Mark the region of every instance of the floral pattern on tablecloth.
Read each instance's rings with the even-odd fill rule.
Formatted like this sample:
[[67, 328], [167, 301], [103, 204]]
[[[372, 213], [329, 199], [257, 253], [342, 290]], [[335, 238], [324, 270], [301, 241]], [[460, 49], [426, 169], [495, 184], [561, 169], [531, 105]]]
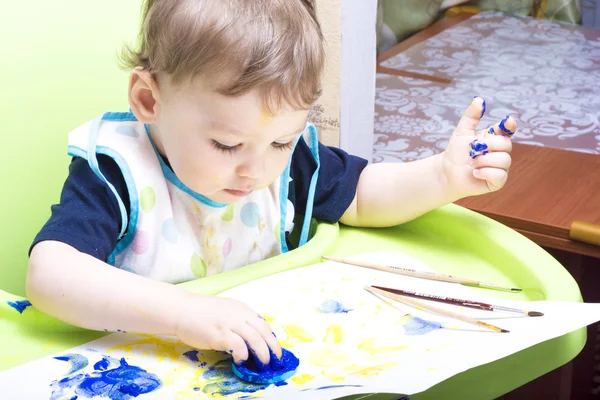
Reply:
[[518, 120], [518, 131], [513, 137], [514, 142], [600, 154], [600, 31], [584, 29], [578, 26], [525, 17], [509, 16], [494, 12], [485, 12], [476, 15], [445, 31], [381, 63], [385, 67], [450, 78], [454, 81], [449, 84], [382, 74], [377, 75], [374, 152], [374, 161], [411, 161], [442, 152], [460, 117], [475, 95], [483, 97], [487, 101], [488, 110], [479, 127], [488, 127], [510, 114]]

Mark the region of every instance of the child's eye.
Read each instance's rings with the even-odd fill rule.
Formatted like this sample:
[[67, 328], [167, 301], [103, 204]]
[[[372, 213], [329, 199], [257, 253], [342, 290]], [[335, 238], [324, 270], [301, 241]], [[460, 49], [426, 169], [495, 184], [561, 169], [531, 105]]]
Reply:
[[228, 146], [214, 140], [212, 140], [213, 147], [218, 150], [225, 153], [232, 153], [238, 150], [238, 149], [240, 145]]
[[291, 150], [293, 146], [294, 142], [293, 140], [286, 143], [273, 142], [271, 145], [275, 148], [283, 151], [287, 150]]

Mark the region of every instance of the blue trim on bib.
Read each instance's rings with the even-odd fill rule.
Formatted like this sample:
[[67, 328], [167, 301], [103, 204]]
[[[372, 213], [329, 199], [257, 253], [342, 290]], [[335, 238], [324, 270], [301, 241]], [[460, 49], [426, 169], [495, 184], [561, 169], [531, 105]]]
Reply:
[[[285, 227], [287, 219], [287, 205], [289, 189], [290, 168], [291, 166], [292, 156], [290, 155], [287, 165], [280, 177], [280, 191], [279, 196], [280, 208], [280, 227], [279, 232], [281, 252], [285, 253], [289, 251], [287, 244]], [[305, 129], [295, 139], [291, 153], [292, 155], [299, 140], [301, 139]]]
[[307, 201], [305, 215], [300, 238], [299, 243], [299, 247], [303, 245], [308, 241], [308, 237], [312, 215], [317, 182], [320, 168], [318, 133], [314, 125], [311, 124], [308, 126], [310, 134], [310, 149], [316, 163], [316, 168], [311, 179]]
[[223, 208], [229, 205], [226, 203], [222, 203], [216, 202], [194, 191], [185, 185], [177, 176], [166, 164], [159, 153], [151, 136], [150, 132], [150, 128], [148, 124], [144, 124], [149, 139], [158, 159], [163, 173], [166, 179], [179, 189], [185, 193], [189, 195], [195, 199], [208, 206], [215, 208]]
[[96, 156], [97, 146], [97, 139], [99, 132], [102, 116], [92, 121], [86, 152], [87, 156], [86, 158], [91, 169], [102, 181], [104, 181], [113, 193], [118, 203], [122, 218], [121, 230], [119, 234], [119, 240], [122, 238], [128, 225], [128, 216], [123, 202], [115, 188], [105, 177], [100, 170]]
[[[110, 157], [116, 162], [120, 169], [125, 181], [130, 198], [130, 215], [127, 215], [125, 207], [123, 212], [120, 206], [122, 221], [122, 226], [126, 227], [127, 234], [123, 237], [120, 235], [116, 246], [113, 252], [108, 257], [107, 263], [114, 266], [116, 254], [117, 255], [130, 245], [134, 238], [139, 217], [139, 198], [135, 182], [125, 159], [117, 152], [105, 146], [97, 146], [96, 152]], [[69, 155], [86, 159], [88, 153], [83, 149], [69, 144], [68, 149]], [[123, 204], [122, 200], [115, 189], [114, 193], [119, 204]]]
[[[298, 247], [304, 245], [308, 240], [308, 236], [310, 229], [310, 223], [312, 219], [312, 213], [318, 175], [320, 168], [320, 163], [318, 149], [318, 135], [315, 126], [311, 123], [307, 123], [305, 128], [296, 139], [292, 151], [292, 155], [299, 140], [302, 138], [308, 128], [310, 136], [310, 149], [316, 164], [316, 168], [311, 179], [304, 218], [299, 241]], [[280, 212], [281, 216], [280, 223], [280, 231], [279, 231], [282, 253], [289, 252], [286, 239], [285, 223], [287, 218], [287, 205], [289, 189], [289, 182], [292, 157], [291, 155], [288, 163], [281, 176], [280, 195]]]
[[102, 120], [107, 121], [137, 121], [137, 119], [133, 113], [131, 112], [107, 112], [102, 116]]

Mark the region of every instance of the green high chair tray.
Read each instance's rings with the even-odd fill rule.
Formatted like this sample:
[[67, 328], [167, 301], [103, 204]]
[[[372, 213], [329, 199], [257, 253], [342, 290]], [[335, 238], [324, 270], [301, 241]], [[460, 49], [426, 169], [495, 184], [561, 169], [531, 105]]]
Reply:
[[[383, 229], [361, 229], [321, 223], [317, 225], [314, 235], [305, 246], [280, 256], [236, 270], [183, 284], [190, 291], [209, 294], [216, 294], [249, 281], [287, 270], [317, 263], [324, 254], [342, 256], [378, 251], [400, 251], [425, 262], [437, 271], [465, 276], [476, 274], [479, 278], [505, 285], [540, 289], [517, 294], [497, 292], [495, 296], [515, 300], [541, 300], [582, 301], [578, 286], [562, 265], [537, 245], [513, 230], [492, 220], [456, 205], [448, 205], [400, 226]], [[586, 329], [581, 329], [552, 340], [547, 341], [491, 363], [474, 368], [454, 376], [424, 392], [411, 396], [411, 399], [494, 399], [568, 362], [580, 352], [586, 342]], [[106, 334], [87, 331], [64, 324], [46, 316], [29, 307], [22, 314], [7, 304], [21, 299], [0, 291], [0, 371], [89, 342]], [[392, 399], [392, 394], [372, 394], [369, 399]]]

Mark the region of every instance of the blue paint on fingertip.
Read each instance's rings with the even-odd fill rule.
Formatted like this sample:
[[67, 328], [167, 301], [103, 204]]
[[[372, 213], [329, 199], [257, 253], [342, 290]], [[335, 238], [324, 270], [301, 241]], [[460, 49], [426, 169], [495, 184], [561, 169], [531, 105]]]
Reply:
[[507, 121], [509, 117], [510, 116], [506, 116], [499, 124], [499, 127], [502, 131], [503, 132], [510, 136], [511, 136], [515, 133], [507, 128], [506, 128], [505, 124]]
[[487, 150], [488, 148], [487, 144], [480, 142], [476, 139], [470, 143], [470, 145], [473, 151], [477, 152], [481, 152]]
[[483, 106], [482, 112], [480, 118], [481, 119], [485, 115], [486, 109], [486, 103], [485, 99], [484, 99], [479, 96], [474, 96], [474, 98], [481, 98], [482, 100], [482, 108]]

